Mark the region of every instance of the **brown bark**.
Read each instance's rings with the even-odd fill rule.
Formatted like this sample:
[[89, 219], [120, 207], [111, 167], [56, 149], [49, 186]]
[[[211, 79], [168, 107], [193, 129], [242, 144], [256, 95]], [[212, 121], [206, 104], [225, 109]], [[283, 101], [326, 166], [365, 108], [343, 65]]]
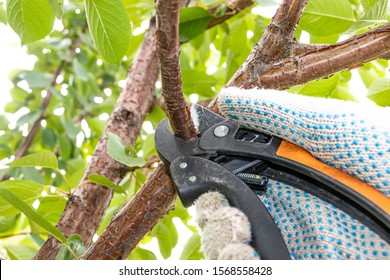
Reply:
[[236, 76], [235, 85], [244, 88], [262, 87], [265, 88], [286, 89], [299, 84], [303, 84], [310, 81], [330, 76], [335, 73], [340, 71], [347, 70], [360, 66], [366, 62], [382, 57], [386, 57], [390, 50], [390, 23], [363, 34], [355, 36], [341, 43], [311, 49], [307, 48], [305, 52], [298, 56], [288, 58], [278, 63], [264, 65], [264, 64], [249, 63], [243, 72]]
[[[56, 226], [67, 236], [76, 233], [80, 235], [84, 243], [88, 247], [99, 225], [105, 210], [108, 206], [114, 190], [90, 183], [83, 183], [91, 174], [100, 174], [105, 176], [110, 179], [115, 183], [119, 183], [127, 172], [128, 168], [109, 157], [106, 151], [107, 138], [104, 132], [95, 150], [91, 161], [80, 184], [68, 202], [61, 218]], [[158, 66], [155, 62], [157, 59], [157, 50], [154, 39], [155, 23], [151, 22], [149, 30], [141, 47], [139, 52], [130, 69], [127, 79], [127, 83], [119, 98], [115, 108], [106, 125], [105, 132], [110, 131], [120, 136], [126, 145], [134, 144], [139, 134], [145, 116], [149, 111], [153, 103], [155, 88], [155, 84], [159, 71]], [[34, 259], [54, 259], [61, 245], [56, 239], [50, 236], [38, 252]]]
[[179, 25], [179, 18], [181, 5], [180, 1], [160, 0], [157, 3], [157, 30], [156, 34], [158, 50], [158, 55], [160, 63], [162, 86], [162, 95], [167, 108], [169, 120], [175, 135], [186, 140], [196, 137], [196, 130], [191, 118], [182, 89], [181, 73], [179, 64], [180, 58]]
[[[212, 18], [207, 28], [211, 28], [229, 19], [233, 16], [239, 13], [243, 10], [252, 5], [253, 5], [253, 1], [251, 0], [242, 0], [238, 1], [234, 1], [231, 5], [230, 4], [222, 16]], [[209, 10], [210, 13], [213, 14], [217, 12], [220, 7], [221, 6], [217, 6]]]
[[240, 84], [236, 84], [242, 75], [247, 75], [248, 69], [252, 66], [260, 67], [264, 65], [268, 65], [277, 62], [290, 56], [293, 50], [294, 32], [302, 14], [304, 8], [308, 0], [284, 0], [280, 5], [275, 15], [266, 29], [258, 44], [256, 45], [244, 64], [240, 68], [233, 76], [226, 86], [231, 86], [235, 85], [240, 86]]
[[175, 189], [172, 185], [171, 180], [164, 165], [161, 163], [154, 173], [148, 179], [144, 186], [140, 189], [132, 200], [133, 203], [128, 203], [117, 213], [96, 243], [81, 257], [88, 260], [106, 259], [117, 260], [126, 258], [147, 232], [152, 229], [159, 219], [159, 217], [163, 217], [171, 208], [176, 198], [176, 193]]

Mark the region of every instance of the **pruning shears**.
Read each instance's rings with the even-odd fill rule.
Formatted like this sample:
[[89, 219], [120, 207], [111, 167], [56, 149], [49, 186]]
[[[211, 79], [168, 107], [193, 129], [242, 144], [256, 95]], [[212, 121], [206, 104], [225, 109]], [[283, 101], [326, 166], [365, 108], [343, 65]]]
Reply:
[[171, 177], [177, 189], [178, 194], [184, 206], [189, 207], [201, 194], [211, 191], [217, 191], [221, 193], [227, 198], [231, 205], [241, 210], [248, 218], [252, 228], [252, 245], [262, 259], [291, 259], [290, 255], [285, 242], [274, 220], [258, 196], [264, 194], [271, 179], [299, 188], [334, 205], [372, 229], [385, 241], [390, 244], [390, 199], [375, 189], [357, 178], [325, 164], [315, 158], [305, 150], [295, 145], [277, 137], [239, 127], [237, 124], [218, 115], [199, 105], [194, 105], [198, 119], [198, 138], [186, 141], [175, 136], [171, 131], [168, 120], [161, 121], [156, 128], [155, 137], [155, 143], [157, 151], [162, 161], [169, 167]]

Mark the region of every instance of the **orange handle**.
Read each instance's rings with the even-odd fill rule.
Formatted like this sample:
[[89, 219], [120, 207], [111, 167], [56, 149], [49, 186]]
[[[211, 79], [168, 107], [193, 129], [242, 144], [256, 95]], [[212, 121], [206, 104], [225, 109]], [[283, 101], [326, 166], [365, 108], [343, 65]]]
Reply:
[[302, 148], [293, 144], [283, 140], [280, 145], [276, 153], [279, 157], [283, 157], [309, 167], [327, 175], [332, 178], [342, 183], [357, 192], [364, 197], [371, 201], [388, 214], [390, 215], [390, 199], [380, 192], [373, 187], [362, 181], [340, 170], [327, 165], [319, 160], [313, 157], [309, 152]]

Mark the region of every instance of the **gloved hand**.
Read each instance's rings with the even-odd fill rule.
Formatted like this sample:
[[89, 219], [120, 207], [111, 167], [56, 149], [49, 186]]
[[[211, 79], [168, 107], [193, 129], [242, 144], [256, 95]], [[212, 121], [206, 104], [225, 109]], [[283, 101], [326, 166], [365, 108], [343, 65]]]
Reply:
[[[219, 108], [222, 114], [243, 126], [282, 138], [304, 148], [314, 156], [327, 164], [357, 177], [375, 187], [390, 198], [390, 122], [386, 119], [390, 118], [390, 108], [381, 108], [376, 106], [332, 99], [317, 98], [291, 94], [286, 92], [260, 89], [244, 90], [236, 88], [227, 88], [222, 90], [219, 96]], [[306, 192], [279, 182], [270, 181], [266, 194], [260, 197], [277, 224], [286, 242], [293, 259], [390, 259], [390, 246], [375, 233], [355, 219], [334, 206]]]

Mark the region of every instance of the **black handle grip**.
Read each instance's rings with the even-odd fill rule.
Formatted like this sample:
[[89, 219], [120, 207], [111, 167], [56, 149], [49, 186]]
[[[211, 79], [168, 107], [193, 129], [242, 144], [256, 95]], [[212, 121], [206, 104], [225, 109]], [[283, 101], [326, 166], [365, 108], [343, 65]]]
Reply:
[[223, 194], [229, 201], [231, 205], [241, 210], [248, 218], [252, 228], [252, 245], [259, 255], [261, 259], [270, 260], [276, 260], [291, 259], [290, 255], [282, 236], [273, 219], [262, 202], [252, 190], [232, 173], [217, 164], [213, 162], [199, 157], [187, 156], [182, 156], [173, 161], [170, 166], [171, 176], [178, 191], [180, 199], [185, 207], [191, 206], [196, 199], [204, 193], [211, 191], [217, 191]]

